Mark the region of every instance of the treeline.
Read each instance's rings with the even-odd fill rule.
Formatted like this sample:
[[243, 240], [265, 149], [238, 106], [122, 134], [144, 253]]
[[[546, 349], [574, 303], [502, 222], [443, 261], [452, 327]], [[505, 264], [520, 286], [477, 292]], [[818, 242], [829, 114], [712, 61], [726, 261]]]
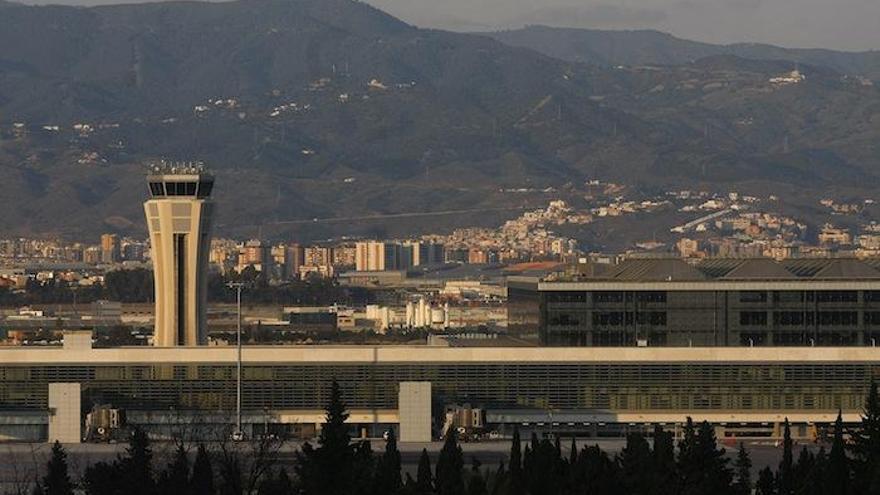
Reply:
[[[781, 461], [776, 469], [764, 468], [753, 481], [751, 457], [741, 443], [732, 462], [717, 442], [714, 428], [707, 422], [696, 425], [689, 419], [676, 446], [673, 435], [658, 428], [653, 433], [653, 443], [640, 433], [628, 434], [624, 449], [613, 457], [597, 446], [578, 448], [573, 438], [568, 455], [564, 454], [559, 440], [538, 439], [534, 434], [524, 448], [515, 430], [507, 465], [485, 470], [477, 459], [465, 460], [454, 431], [448, 435], [433, 468], [427, 451], [423, 449], [415, 476], [401, 473], [401, 457], [393, 432], [389, 433], [383, 452], [376, 454], [367, 441], [352, 442], [345, 422], [348, 416], [337, 384], [333, 383], [326, 421], [315, 446], [307, 442], [296, 454], [291, 473], [280, 463], [277, 454], [281, 444], [269, 439], [251, 443], [250, 451], [235, 450], [225, 441], [213, 453], [199, 444], [192, 463], [184, 445], [179, 445], [170, 463], [155, 471], [147, 435], [136, 430], [125, 453], [112, 463], [98, 463], [87, 468], [78, 486], [89, 495], [153, 495], [169, 493], [191, 495], [571, 495], [855, 495], [880, 493], [880, 408], [876, 386], [872, 385], [860, 427], [846, 433], [838, 416], [829, 452], [821, 447], [815, 455], [805, 447], [795, 456], [790, 431], [786, 422]], [[65, 451], [56, 443], [46, 475], [33, 492], [49, 495], [72, 495], [77, 485], [69, 478]]]
[[[367, 289], [342, 287], [333, 279], [312, 278], [285, 282], [280, 284], [271, 284], [250, 266], [241, 275], [234, 273], [227, 276], [212, 272], [208, 278], [208, 299], [212, 302], [235, 303], [236, 293], [227, 285], [231, 282], [242, 282], [247, 283], [244, 294], [244, 304], [317, 305], [368, 303], [373, 301], [373, 295]], [[82, 286], [59, 279], [49, 279], [44, 281], [28, 280], [23, 290], [14, 290], [10, 288], [0, 288], [0, 306], [13, 307], [40, 304], [86, 304], [103, 299], [127, 303], [149, 303], [154, 301], [154, 290], [153, 271], [146, 269], [139, 268], [106, 272], [103, 285]]]

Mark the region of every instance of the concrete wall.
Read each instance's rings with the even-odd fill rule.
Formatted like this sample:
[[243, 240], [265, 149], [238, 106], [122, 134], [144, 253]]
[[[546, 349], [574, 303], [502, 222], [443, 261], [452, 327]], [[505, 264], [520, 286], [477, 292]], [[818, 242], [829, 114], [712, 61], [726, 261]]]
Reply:
[[398, 405], [400, 426], [400, 442], [428, 442], [432, 440], [431, 429], [431, 415], [432, 409], [431, 382], [400, 382], [399, 387], [399, 401]]
[[48, 442], [58, 441], [62, 443], [80, 443], [82, 437], [81, 432], [81, 388], [79, 383], [50, 383], [48, 395], [49, 415]]

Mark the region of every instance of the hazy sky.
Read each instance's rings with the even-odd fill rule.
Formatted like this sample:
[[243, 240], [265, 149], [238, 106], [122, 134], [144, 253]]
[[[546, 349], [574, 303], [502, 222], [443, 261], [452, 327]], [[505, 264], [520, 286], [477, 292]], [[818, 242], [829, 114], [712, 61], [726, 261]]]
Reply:
[[[669, 32], [680, 37], [716, 43], [745, 42], [763, 42], [792, 47], [817, 47], [847, 50], [880, 50], [880, 0], [364, 0], [415, 25], [456, 30], [478, 30], [519, 27], [525, 24], [543, 24], [559, 26], [612, 29], [650, 28]], [[140, 0], [23, 0], [28, 3], [98, 4], [131, 2]]]
[[670, 32], [681, 37], [711, 42], [765, 42], [787, 46], [828, 48], [852, 50], [880, 49], [880, 0], [366, 0], [372, 4], [417, 25], [466, 30], [519, 26], [530, 23], [608, 29], [648, 28]]

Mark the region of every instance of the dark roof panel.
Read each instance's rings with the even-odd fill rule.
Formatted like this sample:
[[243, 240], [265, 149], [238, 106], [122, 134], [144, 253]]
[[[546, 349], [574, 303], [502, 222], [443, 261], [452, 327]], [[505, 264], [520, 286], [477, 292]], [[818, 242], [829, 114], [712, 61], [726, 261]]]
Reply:
[[731, 280], [746, 280], [765, 279], [769, 280], [788, 279], [796, 278], [796, 275], [786, 269], [780, 264], [768, 258], [745, 259], [741, 264], [720, 278]]

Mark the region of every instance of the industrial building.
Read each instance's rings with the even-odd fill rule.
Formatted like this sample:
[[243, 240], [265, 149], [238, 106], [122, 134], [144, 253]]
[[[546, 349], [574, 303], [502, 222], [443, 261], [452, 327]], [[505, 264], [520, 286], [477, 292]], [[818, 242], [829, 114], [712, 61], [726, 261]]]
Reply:
[[707, 259], [691, 265], [680, 259], [631, 259], [615, 265], [587, 265], [578, 271], [541, 279], [512, 279], [508, 285], [508, 329], [515, 335], [534, 338], [544, 345], [611, 347], [623, 346], [668, 347], [722, 346], [726, 347], [851, 346], [874, 346], [880, 338], [880, 260], [834, 259], [794, 259], [778, 262], [768, 259]]

